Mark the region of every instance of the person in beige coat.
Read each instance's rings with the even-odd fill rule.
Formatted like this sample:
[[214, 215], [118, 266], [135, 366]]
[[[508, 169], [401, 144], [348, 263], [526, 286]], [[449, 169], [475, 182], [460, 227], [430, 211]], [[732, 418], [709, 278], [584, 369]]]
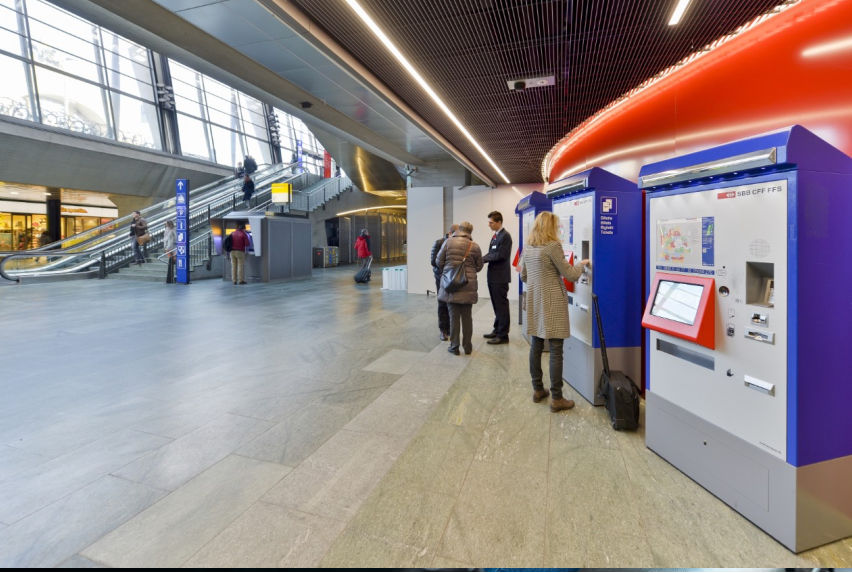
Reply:
[[[576, 281], [589, 265], [589, 259], [584, 259], [572, 267], [565, 258], [559, 238], [559, 218], [551, 212], [542, 212], [536, 217], [529, 238], [524, 246], [521, 270], [521, 278], [526, 285], [526, 332], [531, 338], [529, 363], [533, 389], [533, 401], [539, 403], [552, 394], [551, 412], [573, 408], [574, 401], [566, 399], [562, 396], [563, 340], [571, 336], [565, 286], [559, 276], [572, 282]], [[550, 370], [551, 388], [549, 393], [543, 386], [541, 360], [544, 340], [548, 340], [550, 345]]]
[[446, 302], [449, 308], [450, 320], [450, 344], [447, 351], [459, 356], [459, 343], [460, 331], [462, 335], [462, 346], [466, 354], [470, 354], [472, 350], [472, 305], [478, 301], [478, 292], [477, 273], [482, 269], [484, 265], [480, 246], [471, 239], [473, 227], [470, 222], [464, 221], [458, 225], [458, 230], [449, 238], [445, 241], [436, 258], [437, 266], [442, 273], [444, 268], [448, 263], [456, 267], [464, 259], [465, 272], [468, 282], [460, 290], [450, 293], [441, 288], [438, 295], [439, 301]]

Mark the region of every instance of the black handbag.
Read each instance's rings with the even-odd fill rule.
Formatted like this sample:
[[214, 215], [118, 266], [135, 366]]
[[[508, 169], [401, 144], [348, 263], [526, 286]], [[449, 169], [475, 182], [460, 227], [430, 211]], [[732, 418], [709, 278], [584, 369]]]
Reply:
[[465, 268], [465, 261], [472, 247], [473, 241], [471, 240], [463, 258], [457, 266], [447, 265], [443, 269], [440, 282], [441, 288], [448, 293], [453, 293], [458, 291], [468, 283]]

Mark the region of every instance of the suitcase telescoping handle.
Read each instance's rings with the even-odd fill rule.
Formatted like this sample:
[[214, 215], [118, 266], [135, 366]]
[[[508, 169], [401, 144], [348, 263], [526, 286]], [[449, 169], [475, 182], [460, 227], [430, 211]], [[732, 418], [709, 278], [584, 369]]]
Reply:
[[598, 298], [596, 294], [592, 294], [593, 304], [593, 311], [595, 315], [600, 342], [603, 367], [605, 373], [608, 379], [611, 375], [606, 351], [606, 346], [601, 316], [600, 314]]

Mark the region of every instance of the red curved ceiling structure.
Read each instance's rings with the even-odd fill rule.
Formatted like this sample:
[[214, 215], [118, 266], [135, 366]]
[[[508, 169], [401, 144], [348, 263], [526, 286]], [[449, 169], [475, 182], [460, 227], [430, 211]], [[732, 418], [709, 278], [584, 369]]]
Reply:
[[846, 153], [852, 156], [852, 0], [806, 0], [758, 24], [712, 51], [705, 53], [657, 82], [602, 112], [561, 140], [551, 151], [543, 163], [542, 170], [548, 181], [554, 181], [592, 167], [601, 167], [634, 181], [644, 164], [799, 123]]

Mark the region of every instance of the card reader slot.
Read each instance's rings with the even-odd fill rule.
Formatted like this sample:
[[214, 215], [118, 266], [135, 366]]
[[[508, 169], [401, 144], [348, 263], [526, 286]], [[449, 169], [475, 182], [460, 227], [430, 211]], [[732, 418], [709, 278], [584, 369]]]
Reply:
[[657, 339], [657, 350], [687, 361], [710, 370], [715, 370], [715, 361], [713, 357], [694, 351], [690, 349], [661, 339]]

